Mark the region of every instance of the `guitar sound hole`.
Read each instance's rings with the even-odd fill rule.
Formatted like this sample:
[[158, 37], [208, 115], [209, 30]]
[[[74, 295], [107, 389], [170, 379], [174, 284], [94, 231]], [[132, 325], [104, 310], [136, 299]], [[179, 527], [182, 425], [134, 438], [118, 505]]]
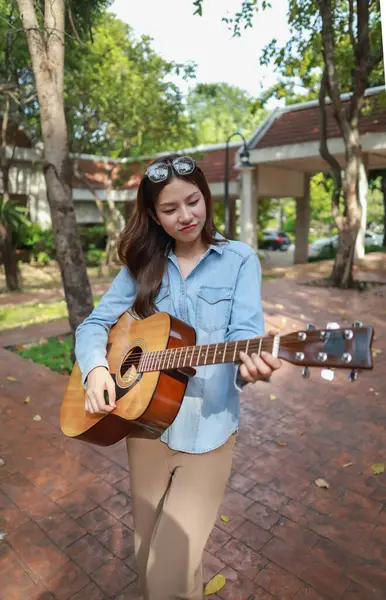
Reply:
[[120, 374], [122, 381], [128, 385], [131, 385], [138, 377], [138, 368], [139, 364], [143, 351], [141, 347], [138, 346], [131, 348], [129, 352], [122, 363], [120, 370]]

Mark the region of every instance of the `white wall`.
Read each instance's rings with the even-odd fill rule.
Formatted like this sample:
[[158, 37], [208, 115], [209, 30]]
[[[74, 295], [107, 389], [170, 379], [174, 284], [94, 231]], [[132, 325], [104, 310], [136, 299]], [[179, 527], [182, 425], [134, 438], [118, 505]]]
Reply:
[[259, 165], [258, 169], [257, 184], [257, 193], [259, 197], [304, 197], [304, 174], [301, 172], [277, 167], [273, 167], [265, 165]]

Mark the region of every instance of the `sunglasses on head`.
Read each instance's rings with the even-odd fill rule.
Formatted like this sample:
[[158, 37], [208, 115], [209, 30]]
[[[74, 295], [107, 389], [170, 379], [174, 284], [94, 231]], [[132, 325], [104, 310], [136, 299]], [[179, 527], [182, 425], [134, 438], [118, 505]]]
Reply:
[[173, 170], [179, 175], [188, 175], [192, 173], [196, 166], [195, 160], [187, 156], [183, 156], [172, 159], [172, 161], [167, 160], [154, 163], [148, 167], [145, 173], [150, 180], [155, 183], [165, 181], [171, 174], [171, 170]]

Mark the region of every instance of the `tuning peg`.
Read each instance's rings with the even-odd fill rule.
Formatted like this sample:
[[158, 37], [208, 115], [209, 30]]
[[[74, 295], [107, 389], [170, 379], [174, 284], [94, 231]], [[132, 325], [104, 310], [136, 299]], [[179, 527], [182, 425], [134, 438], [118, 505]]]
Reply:
[[316, 330], [316, 327], [312, 324], [308, 323], [306, 326], [306, 330], [310, 331], [312, 330]]
[[352, 325], [354, 328], [358, 328], [363, 327], [363, 322], [358, 320], [354, 321]]
[[352, 369], [350, 372], [348, 377], [349, 381], [353, 382], [357, 380], [359, 376], [359, 374], [357, 370], [356, 369]]
[[308, 367], [304, 367], [302, 370], [302, 377], [308, 379], [310, 378], [310, 371]]
[[326, 328], [327, 329], [333, 330], [334, 329], [340, 329], [340, 325], [339, 324], [334, 322], [329, 322], [331, 323], [327, 323]]
[[321, 377], [325, 380], [330, 382], [334, 380], [335, 378], [335, 374], [333, 370], [331, 369], [323, 369], [321, 372]]

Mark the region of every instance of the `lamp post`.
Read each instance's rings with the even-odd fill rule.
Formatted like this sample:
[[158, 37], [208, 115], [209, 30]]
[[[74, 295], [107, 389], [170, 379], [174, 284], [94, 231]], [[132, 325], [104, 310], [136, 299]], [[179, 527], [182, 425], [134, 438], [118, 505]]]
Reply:
[[226, 238], [229, 238], [231, 234], [230, 229], [230, 209], [229, 186], [229, 143], [232, 138], [236, 136], [240, 136], [243, 141], [243, 149], [240, 155], [241, 167], [249, 168], [253, 167], [249, 161], [249, 153], [245, 139], [241, 132], [236, 132], [230, 135], [226, 141], [225, 167], [224, 182], [224, 197], [225, 219], [225, 229], [224, 233]]

